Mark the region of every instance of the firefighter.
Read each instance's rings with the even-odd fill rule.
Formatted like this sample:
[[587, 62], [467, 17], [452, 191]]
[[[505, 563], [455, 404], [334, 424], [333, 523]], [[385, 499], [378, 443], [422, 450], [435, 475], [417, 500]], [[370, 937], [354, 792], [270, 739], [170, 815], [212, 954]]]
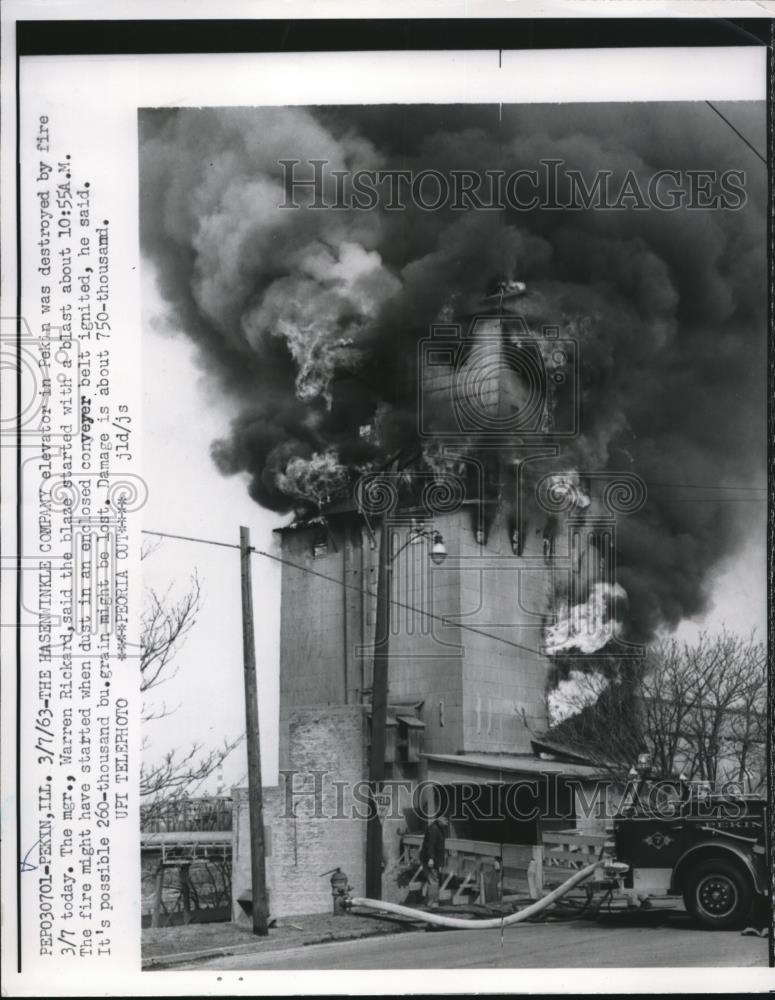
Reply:
[[445, 839], [449, 824], [446, 816], [439, 815], [430, 824], [425, 833], [420, 854], [424, 874], [428, 887], [428, 908], [438, 908], [438, 904], [441, 875], [445, 861]]

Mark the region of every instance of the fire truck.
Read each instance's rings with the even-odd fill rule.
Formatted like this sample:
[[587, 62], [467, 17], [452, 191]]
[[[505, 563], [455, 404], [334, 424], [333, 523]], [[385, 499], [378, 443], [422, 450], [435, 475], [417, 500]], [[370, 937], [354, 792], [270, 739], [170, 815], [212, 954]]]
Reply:
[[680, 776], [675, 782], [651, 781], [649, 756], [643, 754], [630, 775], [630, 784], [613, 821], [613, 829], [605, 848], [612, 861], [628, 867], [620, 877], [618, 891], [637, 905], [649, 905], [650, 898], [681, 896], [689, 913], [704, 927], [719, 929], [738, 928], [751, 920], [757, 908], [765, 908], [768, 899], [766, 803], [763, 798], [712, 787], [709, 783], [690, 783]]

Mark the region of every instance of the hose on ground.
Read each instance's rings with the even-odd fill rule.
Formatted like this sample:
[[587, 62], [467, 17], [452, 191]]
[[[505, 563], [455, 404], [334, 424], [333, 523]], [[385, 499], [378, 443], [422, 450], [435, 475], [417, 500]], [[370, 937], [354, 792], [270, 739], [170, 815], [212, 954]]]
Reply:
[[508, 916], [481, 920], [469, 920], [457, 917], [451, 917], [430, 911], [417, 909], [384, 901], [358, 897], [351, 899], [349, 905], [387, 912], [454, 929], [467, 930], [496, 929], [523, 921], [542, 911], [579, 884], [591, 876], [597, 867], [596, 862], [577, 872], [561, 885], [537, 901]]

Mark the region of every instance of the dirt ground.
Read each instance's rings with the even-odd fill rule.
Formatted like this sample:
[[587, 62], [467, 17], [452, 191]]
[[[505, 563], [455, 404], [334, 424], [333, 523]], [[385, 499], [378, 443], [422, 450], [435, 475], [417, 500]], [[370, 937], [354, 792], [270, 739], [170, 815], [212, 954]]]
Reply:
[[314, 914], [281, 919], [270, 928], [268, 938], [255, 937], [250, 928], [230, 923], [193, 924], [163, 928], [147, 928], [142, 931], [142, 957], [144, 967], [161, 967], [176, 962], [176, 956], [218, 951], [222, 955], [239, 954], [247, 950], [258, 953], [300, 946], [398, 933], [407, 930], [407, 925], [389, 918], [377, 918], [352, 915]]

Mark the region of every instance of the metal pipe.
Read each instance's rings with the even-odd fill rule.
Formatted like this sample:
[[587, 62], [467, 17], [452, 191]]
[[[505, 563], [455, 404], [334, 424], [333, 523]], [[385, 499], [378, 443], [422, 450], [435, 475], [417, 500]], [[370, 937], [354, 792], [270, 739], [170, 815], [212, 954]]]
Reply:
[[388, 912], [453, 929], [467, 930], [496, 929], [523, 921], [545, 909], [577, 885], [589, 878], [598, 866], [598, 861], [575, 873], [560, 886], [545, 896], [517, 912], [504, 917], [492, 918], [481, 920], [471, 920], [447, 916], [430, 911], [416, 909], [383, 901], [364, 898], [353, 898], [349, 905]]

